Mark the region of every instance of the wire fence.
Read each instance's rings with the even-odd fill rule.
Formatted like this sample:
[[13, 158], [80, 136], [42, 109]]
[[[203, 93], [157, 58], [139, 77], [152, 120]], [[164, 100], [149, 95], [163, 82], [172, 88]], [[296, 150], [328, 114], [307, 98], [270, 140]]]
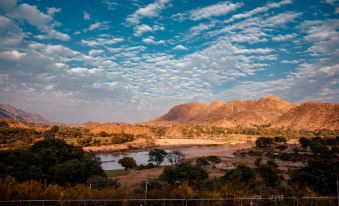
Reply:
[[0, 206], [339, 206], [339, 203], [337, 197], [304, 197], [300, 198], [294, 197], [270, 197], [266, 198], [238, 198], [216, 199], [101, 199], [99, 200], [95, 199], [73, 200], [22, 200], [0, 201]]

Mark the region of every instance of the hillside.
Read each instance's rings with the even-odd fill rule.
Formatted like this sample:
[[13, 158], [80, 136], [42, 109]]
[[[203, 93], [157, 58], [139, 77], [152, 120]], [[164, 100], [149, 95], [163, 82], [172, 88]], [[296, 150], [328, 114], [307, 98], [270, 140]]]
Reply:
[[151, 121], [151, 124], [161, 123], [165, 124], [170, 122], [174, 123], [188, 123], [202, 125], [208, 125], [226, 127], [251, 127], [257, 125], [265, 125], [270, 123], [288, 111], [297, 106], [277, 97], [268, 96], [270, 97], [265, 97], [258, 100], [236, 100], [225, 103], [218, 101], [213, 101], [211, 104], [195, 103], [184, 104], [173, 107], [168, 113]]
[[8, 104], [0, 104], [0, 118], [9, 119], [19, 121], [23, 121], [31, 123], [47, 123], [50, 122], [39, 115], [29, 113], [20, 109], [18, 109]]
[[300, 129], [309, 130], [318, 130], [322, 129], [339, 130], [339, 104], [326, 103], [314, 102], [307, 102], [289, 111], [277, 119], [276, 121], [272, 122], [272, 127], [283, 128], [288, 128], [296, 130], [302, 130]]
[[210, 104], [199, 103], [191, 103], [178, 105], [169, 110], [169, 112], [164, 115], [149, 121], [149, 125], [160, 125], [165, 126], [183, 124], [192, 124], [210, 126], [227, 127], [225, 128], [240, 127], [245, 128], [257, 126], [270, 126], [273, 128], [298, 129], [312, 130], [323, 129], [339, 129], [339, 112], [339, 104], [321, 103], [306, 103], [299, 105], [289, 102], [278, 97], [269, 96], [256, 100], [236, 100], [225, 103], [218, 101], [214, 101]]

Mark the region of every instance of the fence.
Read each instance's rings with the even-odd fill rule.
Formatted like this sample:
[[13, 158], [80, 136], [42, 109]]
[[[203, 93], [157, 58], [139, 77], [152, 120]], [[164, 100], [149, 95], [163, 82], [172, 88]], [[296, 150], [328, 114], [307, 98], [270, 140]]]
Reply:
[[216, 199], [108, 199], [98, 200], [94, 199], [76, 200], [20, 200], [4, 201], [0, 201], [0, 206], [339, 206], [339, 203], [337, 197], [304, 197], [300, 198], [294, 197], [272, 197], [270, 198], [238, 198]]

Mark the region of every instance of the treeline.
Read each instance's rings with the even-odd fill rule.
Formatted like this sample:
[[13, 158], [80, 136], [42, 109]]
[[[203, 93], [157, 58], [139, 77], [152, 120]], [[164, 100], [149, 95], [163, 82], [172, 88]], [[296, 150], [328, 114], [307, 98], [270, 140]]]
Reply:
[[57, 139], [46, 139], [48, 140], [39, 141], [29, 148], [10, 151], [0, 151], [0, 178], [4, 178], [7, 176], [12, 176], [19, 181], [32, 180], [62, 185], [73, 185], [79, 183], [86, 183], [90, 178], [99, 177], [107, 178], [100, 166], [100, 162], [95, 158], [94, 154], [86, 153], [79, 147], [77, 147], [67, 144], [63, 140]]
[[195, 125], [175, 125], [170, 127], [151, 127], [152, 132], [157, 136], [164, 137], [170, 134], [172, 130], [176, 130], [181, 132], [183, 136], [192, 138], [197, 137], [221, 137], [226, 136], [230, 134], [236, 134], [253, 135], [271, 137], [280, 136], [285, 137], [289, 139], [297, 139], [301, 137], [334, 137], [339, 136], [339, 131], [335, 130], [327, 130], [325, 129], [316, 131], [296, 130], [287, 129], [271, 128], [264, 126], [258, 126], [251, 128], [229, 128], [215, 127]]

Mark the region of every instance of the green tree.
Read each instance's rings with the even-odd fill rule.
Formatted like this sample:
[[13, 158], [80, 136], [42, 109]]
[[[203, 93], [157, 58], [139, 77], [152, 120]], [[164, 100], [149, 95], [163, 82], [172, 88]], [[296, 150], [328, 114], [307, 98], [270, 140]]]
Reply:
[[185, 162], [184, 162], [182, 163], [181, 163], [176, 166], [166, 167], [163, 172], [160, 176], [160, 179], [172, 184], [178, 182], [182, 182], [187, 181], [191, 184], [197, 183], [202, 181], [208, 178], [208, 172], [202, 168], [198, 166], [195, 166], [189, 163]]
[[273, 138], [263, 137], [259, 137], [256, 141], [256, 147], [261, 148], [267, 147], [271, 147], [274, 142], [274, 139]]
[[161, 149], [154, 149], [149, 152], [149, 160], [147, 161], [152, 162], [153, 162], [158, 166], [162, 165], [161, 164], [165, 159], [167, 155], [167, 152]]
[[221, 179], [227, 182], [232, 184], [234, 186], [242, 188], [245, 187], [252, 187], [255, 185], [256, 179], [255, 171], [251, 168], [245, 165], [239, 165], [234, 169], [232, 169], [225, 173], [225, 174]]
[[172, 151], [174, 152], [169, 152], [166, 157], [169, 162], [170, 162], [172, 166], [174, 165], [178, 165], [178, 164], [183, 162], [185, 159], [185, 158], [184, 154], [178, 151]]
[[299, 140], [299, 142], [304, 149], [305, 149], [310, 146], [311, 142], [312, 142], [311, 139], [305, 137], [301, 137]]
[[214, 169], [215, 167], [215, 165], [220, 163], [221, 161], [221, 159], [219, 157], [215, 156], [211, 155], [213, 156], [207, 156], [206, 158], [209, 163], [210, 161], [210, 165], [211, 164]]
[[276, 136], [275, 138], [274, 136], [274, 142], [278, 144], [286, 144], [287, 142], [287, 138], [285, 137], [280, 136]]
[[297, 183], [303, 187], [308, 187], [322, 195], [332, 195], [336, 194], [336, 180], [339, 179], [339, 159], [328, 159], [318, 158], [316, 159], [310, 159], [305, 167], [295, 170], [291, 173], [291, 177], [289, 183]]
[[124, 167], [124, 168], [126, 172], [131, 169], [135, 168], [137, 165], [136, 166], [136, 161], [131, 157], [125, 157], [121, 159], [117, 162], [123, 167]]
[[263, 182], [266, 186], [271, 187], [276, 187], [280, 185], [282, 178], [279, 174], [280, 174], [280, 172], [276, 163], [275, 162], [270, 160], [270, 161], [267, 162], [266, 165], [260, 164], [257, 168], [258, 173], [262, 179]]
[[206, 157], [198, 157], [196, 160], [196, 165], [200, 166], [201, 167], [209, 166], [210, 164], [210, 163], [207, 159]]

